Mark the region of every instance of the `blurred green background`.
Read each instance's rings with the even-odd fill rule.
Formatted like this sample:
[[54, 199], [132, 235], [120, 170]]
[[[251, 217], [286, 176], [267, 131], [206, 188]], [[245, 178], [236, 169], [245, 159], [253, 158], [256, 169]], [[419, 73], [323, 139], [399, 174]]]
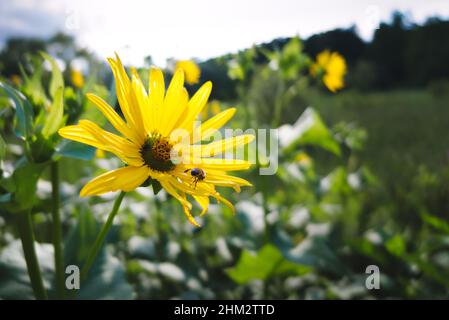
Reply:
[[[66, 297], [85, 299], [158, 299], [171, 298], [194, 299], [389, 299], [444, 299], [449, 297], [449, 64], [449, 20], [431, 18], [418, 25], [402, 13], [396, 12], [376, 29], [370, 42], [360, 38], [355, 28], [337, 29], [304, 38], [281, 38], [233, 53], [197, 62], [202, 72], [199, 84], [187, 86], [191, 94], [209, 79], [214, 85], [210, 104], [203, 116], [210, 116], [230, 106], [237, 106], [237, 114], [228, 126], [235, 128], [279, 128], [281, 142], [286, 134], [291, 141], [280, 146], [279, 168], [275, 176], [260, 176], [256, 167], [240, 175], [255, 185], [238, 193], [222, 191], [237, 207], [237, 215], [220, 205], [212, 205], [207, 215], [199, 219], [203, 228], [197, 229], [188, 224], [178, 203], [161, 191], [155, 196], [151, 187], [141, 187], [127, 196], [104, 246], [87, 280], [76, 293], [66, 291]], [[94, 149], [64, 142], [55, 135], [42, 139], [37, 130], [30, 135], [31, 151], [39, 170], [21, 167], [26, 147], [19, 131], [24, 120], [17, 114], [21, 110], [32, 110], [35, 129], [43, 122], [56, 98], [51, 88], [60, 69], [64, 86], [63, 96], [64, 122], [71, 123], [85, 117], [106, 126], [105, 118], [85, 99], [85, 92], [95, 92], [117, 107], [112, 76], [106, 63], [91, 52], [78, 46], [74, 37], [59, 33], [48, 39], [18, 37], [8, 39], [0, 53], [0, 79], [7, 87], [0, 88], [0, 157], [1, 161], [0, 210], [0, 299], [33, 298], [15, 225], [17, 211], [26, 205], [32, 209], [38, 256], [50, 296], [55, 299], [52, 235], [50, 171], [44, 164], [57, 158], [61, 169], [61, 198], [65, 264], [81, 265], [110, 208], [115, 194], [81, 199], [78, 194], [81, 186], [97, 174], [121, 165], [113, 156], [96, 154]], [[336, 93], [329, 92], [318, 78], [309, 75], [309, 65], [322, 50], [338, 52], [346, 59], [347, 69], [344, 89]], [[365, 285], [368, 265], [378, 265], [381, 274], [379, 290], [368, 290]], [[145, 66], [136, 66], [142, 78], [147, 79], [151, 56], [149, 51]], [[166, 69], [168, 81], [172, 72], [169, 60]], [[83, 67], [79, 71], [73, 66], [76, 59]], [[48, 52], [54, 59], [47, 57], [40, 52]]]

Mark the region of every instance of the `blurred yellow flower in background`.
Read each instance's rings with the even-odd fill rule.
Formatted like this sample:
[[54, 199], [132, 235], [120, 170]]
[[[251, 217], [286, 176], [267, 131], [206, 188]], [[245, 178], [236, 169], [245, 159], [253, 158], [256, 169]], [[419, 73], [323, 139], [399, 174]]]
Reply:
[[83, 87], [84, 85], [84, 77], [82, 73], [79, 70], [73, 69], [71, 71], [71, 81], [74, 86], [79, 89]]
[[311, 163], [312, 165], [312, 160], [309, 155], [304, 152], [299, 152], [295, 157], [295, 161], [300, 165], [304, 167], [310, 167]]
[[13, 84], [18, 87], [22, 82], [22, 81], [21, 77], [16, 74], [12, 74], [14, 75], [11, 75], [10, 79]]
[[[234, 210], [233, 205], [215, 190], [216, 186], [232, 187], [238, 192], [241, 186], [252, 186], [248, 181], [228, 174], [229, 171], [244, 170], [250, 168], [250, 162], [243, 160], [212, 158], [228, 151], [251, 142], [254, 138], [253, 134], [232, 137], [206, 144], [198, 144], [214, 135], [234, 114], [236, 110], [232, 108], [223, 111], [194, 128], [195, 120], [207, 103], [212, 87], [212, 82], [206, 82], [190, 99], [184, 85], [184, 73], [181, 68], [176, 71], [166, 91], [162, 70], [151, 68], [147, 89], [135, 71], [129, 78], [118, 56], [108, 59], [115, 79], [117, 96], [125, 120], [121, 118], [107, 102], [93, 94], [87, 94], [88, 99], [100, 110], [113, 126], [122, 136], [105, 131], [92, 121], [81, 119], [77, 125], [67, 126], [59, 130], [59, 134], [65, 138], [84, 143], [105, 151], [112, 152], [124, 162], [126, 166], [100, 175], [85, 185], [80, 192], [80, 196], [99, 195], [116, 190], [130, 191], [140, 186], [149, 179], [156, 180], [166, 191], [180, 202], [189, 221], [195, 226], [199, 226], [191, 214], [192, 205], [186, 197], [190, 196], [196, 200], [202, 209], [201, 215], [207, 212], [209, 205], [209, 198], [212, 197]], [[182, 129], [182, 137], [171, 138], [172, 133], [178, 129]], [[181, 158], [172, 159], [173, 151]]]
[[210, 103], [210, 110], [212, 114], [213, 115], [214, 115], [218, 114], [221, 110], [220, 103], [216, 100], [215, 100]]
[[190, 60], [179, 60], [181, 61], [177, 61], [176, 65], [175, 70], [181, 69], [184, 71], [185, 77], [186, 82], [190, 85], [196, 84], [199, 82], [201, 73], [201, 69], [199, 67], [194, 61]]
[[221, 110], [220, 102], [216, 100], [213, 100], [205, 106], [201, 113], [201, 119], [203, 120], [207, 118], [210, 114], [213, 116], [218, 114]]
[[335, 93], [338, 90], [344, 87], [344, 77], [346, 73], [347, 68], [345, 59], [337, 52], [330, 52], [328, 49], [318, 54], [316, 61], [311, 67], [310, 71], [313, 76], [317, 76], [322, 75], [322, 79], [324, 84], [330, 91]]

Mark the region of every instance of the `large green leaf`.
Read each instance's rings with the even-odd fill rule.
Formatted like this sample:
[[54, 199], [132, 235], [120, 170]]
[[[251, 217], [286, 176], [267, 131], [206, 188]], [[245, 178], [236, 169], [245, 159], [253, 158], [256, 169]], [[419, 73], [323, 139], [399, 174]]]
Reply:
[[18, 137], [25, 139], [31, 136], [33, 131], [33, 110], [29, 102], [23, 94], [11, 87], [5, 83], [0, 81], [0, 87], [5, 91], [8, 96], [12, 101], [15, 109], [15, 132]]
[[226, 272], [237, 284], [245, 284], [256, 279], [263, 280], [267, 280], [268, 278], [280, 275], [301, 275], [308, 272], [309, 268], [303, 265], [292, 262], [286, 259], [279, 250], [274, 246], [270, 244], [263, 246], [256, 254], [246, 250], [243, 251], [236, 266], [227, 269]]
[[318, 270], [332, 274], [341, 276], [347, 273], [347, 268], [337, 255], [335, 249], [330, 244], [327, 238], [319, 236], [311, 236], [306, 238], [295, 247], [288, 251], [285, 255], [292, 261], [294, 261], [303, 265], [312, 267], [314, 270]]
[[279, 130], [279, 132], [281, 143], [285, 148], [285, 153], [295, 149], [299, 145], [309, 145], [318, 146], [335, 154], [340, 156], [340, 147], [338, 143], [334, 138], [329, 130], [317, 112], [312, 108], [307, 108], [293, 126], [287, 125], [282, 126]]
[[47, 118], [46, 118], [44, 126], [42, 130], [42, 134], [44, 137], [48, 137], [53, 134], [62, 126], [63, 118], [63, 110], [64, 112], [63, 104], [64, 100], [63, 99], [63, 87], [57, 88], [53, 98], [53, 103], [52, 103], [50, 112]]
[[50, 81], [49, 90], [50, 94], [53, 99], [56, 97], [57, 92], [59, 88], [64, 87], [64, 83], [63, 78], [61, 71], [60, 71], [56, 61], [51, 56], [44, 52], [41, 52], [42, 57], [46, 60], [51, 64], [52, 72], [51, 80]]
[[13, 180], [15, 185], [15, 189], [13, 198], [14, 200], [16, 210], [23, 210], [28, 209], [32, 207], [35, 201], [35, 197], [37, 185], [38, 180], [40, 175], [46, 164], [25, 163], [14, 170], [13, 176]]

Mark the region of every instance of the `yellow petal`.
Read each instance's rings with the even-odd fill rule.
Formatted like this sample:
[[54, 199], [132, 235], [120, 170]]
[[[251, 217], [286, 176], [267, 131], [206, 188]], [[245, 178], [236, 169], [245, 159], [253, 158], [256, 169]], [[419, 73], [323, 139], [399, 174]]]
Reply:
[[154, 125], [154, 130], [160, 131], [160, 113], [162, 109], [164, 100], [165, 90], [165, 86], [163, 74], [161, 70], [155, 68], [151, 68], [150, 72], [149, 81], [149, 99], [150, 113], [152, 116], [152, 121]]
[[211, 136], [232, 118], [236, 112], [236, 108], [230, 108], [213, 117], [201, 124], [201, 126], [195, 129], [193, 135], [192, 133], [191, 140], [193, 144], [199, 141], [208, 139]]
[[119, 151], [126, 154], [127, 153], [130, 157], [135, 155], [140, 154], [140, 148], [133, 143], [128, 140], [109, 132], [102, 129], [96, 124], [94, 122], [87, 120], [80, 120], [78, 126], [84, 129], [88, 132], [106, 145]]
[[137, 138], [135, 134], [109, 104], [101, 98], [96, 95], [88, 93], [86, 96], [103, 114], [114, 127], [118, 131], [126, 137], [134, 142], [138, 143], [139, 139]]
[[180, 180], [173, 179], [172, 184], [178, 189], [190, 195], [195, 196], [209, 196], [216, 193], [214, 186], [203, 182], [205, 181], [200, 181], [195, 185], [193, 180], [191, 176], [186, 175], [184, 176], [179, 176]]
[[180, 201], [183, 206], [183, 207], [187, 207], [190, 210], [192, 207], [192, 205], [184, 198], [180, 195], [168, 179], [163, 179], [165, 180], [159, 180], [160, 183], [165, 190], [171, 195], [179, 201]]
[[[238, 192], [240, 192], [240, 186], [253, 186], [250, 182], [244, 179], [238, 177], [227, 175], [226, 171], [222, 171], [210, 169], [207, 169], [205, 179], [202, 181], [209, 185], [222, 186], [226, 187], [230, 187], [234, 188]], [[173, 174], [177, 176], [180, 180], [190, 184], [194, 181], [190, 174], [185, 172], [186, 166], [179, 165], [174, 169]], [[205, 190], [203, 191], [207, 194], [215, 193], [215, 190]], [[200, 181], [196, 187], [204, 185]], [[203, 190], [197, 188], [193, 190], [198, 192]]]
[[217, 201], [222, 202], [229, 208], [230, 208], [233, 214], [235, 214], [235, 209], [231, 202], [225, 198], [224, 198], [220, 196], [217, 199]]
[[202, 216], [207, 212], [210, 202], [209, 197], [205, 196], [199, 196], [193, 195], [194, 198], [198, 203], [202, 209], [200, 216]]
[[178, 117], [181, 110], [179, 109], [182, 98], [183, 91], [184, 77], [184, 73], [182, 69], [178, 69], [175, 73], [173, 77], [167, 90], [162, 109], [160, 112], [161, 116], [160, 133], [165, 137], [169, 135], [171, 129], [167, 124], [172, 121], [175, 122], [179, 118], [173, 119], [178, 113]]
[[152, 131], [153, 131], [153, 124], [152, 120], [150, 116], [150, 110], [148, 97], [145, 89], [140, 79], [133, 75], [132, 80], [133, 103], [136, 107], [137, 110], [135, 111], [138, 118], [135, 119], [136, 125], [140, 127], [138, 130], [143, 131], [145, 135]]
[[120, 190], [128, 192], [133, 190], [141, 185], [148, 177], [148, 167], [144, 166], [138, 167], [128, 166], [105, 173], [97, 177], [85, 185], [80, 192], [80, 196], [99, 195], [109, 192], [112, 192]]
[[[192, 146], [193, 150], [193, 154], [201, 154], [201, 157], [211, 157], [222, 153], [228, 150], [234, 149], [239, 146], [247, 144], [254, 140], [255, 136], [250, 134], [245, 134], [247, 135], [242, 135], [221, 140], [215, 141], [206, 145], [196, 145]], [[200, 150], [194, 150], [198, 148]]]
[[199, 115], [206, 104], [210, 95], [212, 88], [212, 83], [209, 81], [202, 85], [202, 86], [193, 96], [188, 103], [187, 109], [188, 113], [181, 123], [179, 124], [179, 128], [187, 129], [190, 133], [192, 130], [192, 124], [197, 117]]
[[240, 192], [240, 186], [252, 186], [252, 184], [248, 181], [244, 179], [238, 177], [226, 175], [225, 173], [222, 174], [209, 170], [206, 175], [206, 177], [205, 181], [208, 183], [215, 184], [213, 185], [219, 186], [230, 187], [234, 188], [237, 192]]
[[64, 138], [90, 145], [102, 150], [112, 152], [125, 162], [131, 165], [139, 166], [143, 164], [139, 150], [133, 143], [127, 140], [108, 132], [104, 131], [95, 124], [86, 120], [82, 120], [79, 125], [68, 126], [60, 129], [58, 132]]
[[114, 76], [116, 88], [116, 92], [117, 98], [119, 102], [120, 107], [125, 118], [129, 125], [134, 125], [133, 119], [128, 104], [128, 95], [129, 91], [130, 83], [128, 76], [125, 71], [123, 66], [112, 58], [107, 58]]
[[201, 226], [194, 218], [190, 212], [190, 209], [188, 207], [184, 206], [183, 207], [183, 211], [189, 222], [196, 227], [201, 227]]
[[179, 129], [179, 122], [181, 122], [187, 117], [188, 113], [188, 107], [187, 109], [188, 101], [189, 97], [188, 92], [184, 87], [179, 94], [176, 104], [179, 107], [175, 108], [179, 111], [176, 111], [174, 115], [169, 119], [165, 127], [165, 131], [168, 135], [174, 131], [172, 130]]
[[142, 144], [146, 136], [146, 133], [142, 124], [142, 116], [140, 110], [140, 106], [136, 103], [136, 99], [132, 93], [131, 83], [125, 69], [117, 54], [116, 56], [116, 60], [109, 58], [108, 61], [110, 65], [115, 79], [116, 85], [116, 94], [123, 114], [129, 126], [133, 128], [137, 134], [139, 138], [139, 143]]
[[191, 168], [198, 166], [198, 167], [206, 169], [212, 169], [225, 171], [242, 170], [247, 169], [251, 166], [250, 162], [245, 160], [231, 159], [224, 159], [208, 158], [203, 159], [197, 159], [198, 164], [186, 164], [186, 167]]
[[175, 180], [173, 179], [166, 179], [164, 180], [159, 180], [159, 181], [164, 189], [175, 198], [180, 202], [183, 208], [183, 211], [187, 218], [190, 223], [197, 227], [201, 227], [199, 225], [189, 211], [193, 208], [192, 207], [191, 203], [187, 201], [185, 194], [180, 195], [174, 186], [171, 183]]

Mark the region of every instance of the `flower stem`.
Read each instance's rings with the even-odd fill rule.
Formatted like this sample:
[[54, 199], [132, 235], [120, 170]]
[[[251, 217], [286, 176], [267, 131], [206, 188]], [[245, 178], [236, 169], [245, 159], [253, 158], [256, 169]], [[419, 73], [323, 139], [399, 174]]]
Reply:
[[276, 92], [274, 108], [274, 113], [272, 121], [272, 127], [277, 128], [281, 123], [283, 104], [283, 96], [285, 93], [285, 84], [281, 74], [280, 78], [280, 82], [277, 88]]
[[[265, 227], [264, 232], [264, 239], [266, 243], [269, 243], [271, 238], [271, 232], [270, 225], [268, 219], [269, 209], [267, 200], [269, 192], [269, 183], [267, 179], [268, 176], [259, 176], [259, 180], [261, 188], [259, 189], [261, 190], [262, 206], [264, 218], [264, 223]], [[259, 153], [259, 146], [257, 146], [256, 153], [256, 170], [260, 172], [260, 170], [262, 166], [260, 162]]]
[[122, 191], [116, 199], [114, 203], [113, 208], [108, 217], [106, 222], [103, 226], [99, 234], [96, 239], [94, 244], [90, 251], [88, 256], [82, 268], [81, 273], [81, 280], [84, 280], [88, 276], [89, 270], [93, 263], [104, 241], [109, 230], [112, 225], [114, 217], [117, 213], [121, 203], [126, 193], [126, 192]]
[[64, 297], [64, 262], [62, 246], [62, 227], [60, 214], [59, 209], [60, 205], [59, 184], [59, 166], [57, 162], [51, 162], [51, 172], [52, 194], [52, 215], [53, 225], [52, 223], [53, 232], [52, 236], [53, 240], [54, 252], [55, 267], [56, 281], [56, 287], [57, 297], [63, 299]]
[[22, 244], [24, 255], [31, 284], [36, 299], [42, 300], [47, 299], [47, 294], [43, 284], [43, 282], [35, 249], [34, 244], [34, 234], [32, 226], [31, 214], [31, 210], [26, 210], [28, 211], [18, 214], [18, 228]]

